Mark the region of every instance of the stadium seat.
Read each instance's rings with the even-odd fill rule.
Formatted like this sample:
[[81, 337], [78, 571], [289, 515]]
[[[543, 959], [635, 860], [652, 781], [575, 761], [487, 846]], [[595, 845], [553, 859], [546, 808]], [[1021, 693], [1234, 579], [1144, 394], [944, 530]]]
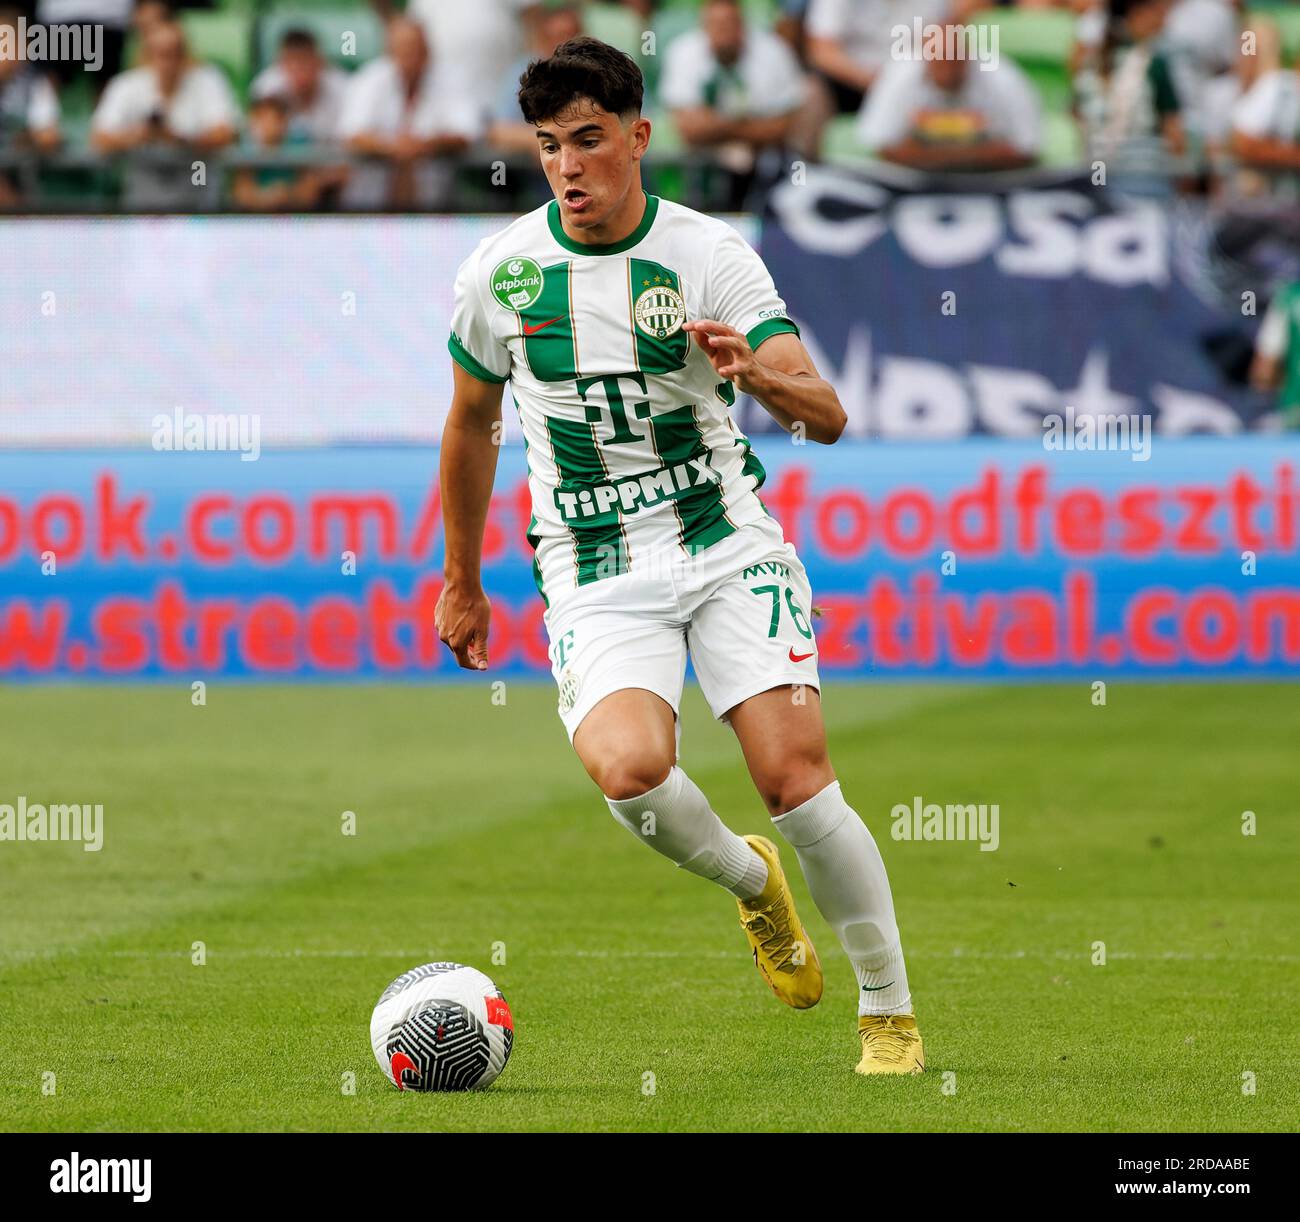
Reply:
[[606, 42], [633, 57], [641, 68], [645, 77], [649, 93], [653, 97], [657, 85], [660, 64], [658, 55], [643, 55], [644, 22], [630, 9], [613, 3], [598, 2], [587, 5], [583, 10], [583, 27], [585, 33]]
[[[683, 33], [698, 27], [700, 19], [700, 0], [669, 0], [654, 16], [652, 26], [656, 39], [657, 56], [661, 59], [668, 44]], [[773, 0], [744, 0], [744, 9], [747, 22], [753, 27], [771, 30], [777, 16], [777, 7]]]
[[623, 6], [604, 2], [596, 2], [586, 6], [583, 11], [583, 22], [586, 33], [636, 57], [640, 55], [643, 22], [632, 10]]
[[[777, 0], [741, 0], [747, 21], [769, 28], [774, 22], [778, 14], [779, 6]], [[702, 0], [667, 0], [660, 7], [662, 12], [680, 11], [686, 13], [693, 22], [698, 20]]]
[[976, 13], [973, 18], [976, 24], [999, 26], [999, 50], [1009, 54], [1021, 62], [1040, 62], [1067, 63], [1074, 36], [1075, 17], [1072, 13], [1056, 8], [997, 8]]
[[59, 93], [60, 111], [60, 127], [66, 138], [75, 144], [83, 143], [96, 107], [96, 96], [88, 74], [79, 73]]
[[661, 61], [669, 45], [684, 33], [696, 27], [698, 23], [698, 13], [695, 8], [677, 5], [665, 7], [655, 15], [652, 25], [656, 40], [656, 58]]
[[1063, 111], [1069, 108], [1073, 89], [1069, 68], [1069, 59], [1074, 37], [1075, 16], [1059, 9], [1030, 9], [1001, 8], [974, 14], [975, 24], [997, 26], [999, 55], [1009, 55], [1026, 74], [1037, 89], [1045, 108], [1051, 111]]
[[686, 145], [670, 113], [664, 110], [655, 110], [647, 115], [652, 125], [652, 149], [656, 158], [667, 158], [681, 156], [686, 150]]
[[834, 117], [826, 127], [823, 138], [822, 157], [828, 163], [849, 166], [860, 166], [871, 163], [874, 159], [869, 151], [863, 147], [856, 135], [857, 115], [850, 114]]
[[1278, 29], [1280, 37], [1284, 62], [1293, 64], [1300, 60], [1300, 10], [1289, 3], [1278, 7], [1266, 7], [1257, 3], [1251, 5], [1244, 15], [1247, 24], [1256, 19], [1269, 21]]
[[[1047, 111], [1043, 119], [1043, 143], [1041, 161], [1043, 165], [1057, 167], [1072, 167], [1081, 164], [1083, 157], [1082, 137], [1076, 122], [1070, 114], [1059, 111]], [[837, 116], [830, 122], [825, 132], [822, 151], [823, 159], [829, 163], [848, 166], [859, 166], [870, 163], [873, 159], [871, 153], [863, 148], [855, 136], [856, 115]]]
[[[335, 8], [326, 5], [308, 8], [294, 6], [275, 9], [262, 17], [258, 31], [258, 67], [264, 67], [275, 59], [280, 41], [286, 31], [293, 28], [307, 29], [315, 35], [326, 58], [344, 70], [352, 71], [382, 54], [385, 44], [383, 22], [372, 9], [360, 8], [352, 4]], [[355, 37], [355, 52], [352, 56], [343, 54], [343, 36], [351, 32]]]
[[250, 13], [232, 10], [215, 11], [187, 11], [180, 14], [180, 20], [192, 52], [198, 59], [214, 63], [223, 69], [240, 97], [246, 100], [252, 73], [252, 40], [253, 18]]
[[1072, 115], [1066, 112], [1049, 110], [1043, 116], [1043, 148], [1041, 160], [1043, 165], [1055, 167], [1075, 167], [1083, 163], [1084, 149], [1082, 136], [1078, 123]]

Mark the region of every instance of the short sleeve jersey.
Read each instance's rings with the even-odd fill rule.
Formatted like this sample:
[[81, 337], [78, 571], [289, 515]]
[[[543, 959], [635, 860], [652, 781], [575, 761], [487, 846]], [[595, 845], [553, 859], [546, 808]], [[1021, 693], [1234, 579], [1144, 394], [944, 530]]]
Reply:
[[483, 382], [510, 382], [525, 438], [533, 512], [528, 539], [536, 550], [535, 577], [548, 602], [560, 591], [629, 571], [668, 550], [696, 554], [767, 513], [757, 495], [765, 471], [731, 417], [735, 387], [721, 380], [684, 325], [688, 320], [713, 319], [744, 333], [753, 349], [778, 332], [799, 333], [759, 256], [729, 224], [650, 195], [638, 229], [615, 245], [580, 245], [563, 231], [556, 202], [527, 214], [481, 244], [458, 271], [449, 349], [455, 361]]

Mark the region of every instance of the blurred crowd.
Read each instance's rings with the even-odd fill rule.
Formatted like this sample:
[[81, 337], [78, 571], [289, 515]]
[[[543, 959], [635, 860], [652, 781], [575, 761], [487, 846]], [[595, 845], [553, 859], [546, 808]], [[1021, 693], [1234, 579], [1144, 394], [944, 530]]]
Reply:
[[[1291, 198], [1300, 180], [1300, 79], [1292, 62], [1297, 6], [1217, 0], [1047, 0], [1000, 6], [974, 0], [648, 0], [540, 3], [535, 0], [435, 0], [272, 3], [255, 0], [41, 0], [11, 8], [0, 0], [0, 158], [0, 207], [25, 207], [20, 159], [110, 159], [121, 168], [121, 207], [159, 211], [211, 206], [214, 188], [222, 204], [250, 211], [455, 208], [457, 165], [527, 160], [536, 144], [513, 99], [525, 63], [586, 31], [635, 55], [648, 78], [647, 112], [655, 123], [654, 156], [710, 165], [736, 205], [756, 177], [793, 160], [886, 161], [933, 172], [985, 172], [1043, 165], [1096, 165], [1135, 190]], [[3, 55], [22, 29], [42, 23], [94, 23], [104, 30], [101, 68]], [[216, 186], [193, 168], [219, 152], [224, 169]], [[939, 31], [933, 42], [899, 44], [899, 27]], [[998, 44], [976, 35], [997, 28]]]

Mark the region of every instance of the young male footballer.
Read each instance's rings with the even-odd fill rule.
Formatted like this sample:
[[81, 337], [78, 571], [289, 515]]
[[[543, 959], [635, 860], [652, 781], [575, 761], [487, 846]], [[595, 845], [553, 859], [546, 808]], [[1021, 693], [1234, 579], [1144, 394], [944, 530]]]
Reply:
[[859, 982], [860, 1074], [918, 1074], [924, 1066], [887, 875], [876, 843], [844, 797], [829, 760], [821, 712], [809, 584], [803, 565], [758, 497], [764, 470], [730, 415], [738, 390], [754, 397], [785, 428], [830, 445], [847, 421], [834, 388], [818, 375], [760, 257], [726, 223], [644, 193], [640, 170], [652, 127], [641, 115], [643, 80], [633, 59], [596, 39], [575, 38], [523, 73], [518, 97], [555, 199], [482, 242], [457, 274], [451, 347], [455, 392], [442, 440], [440, 471], [446, 543], [445, 584], [435, 613], [439, 634], [464, 668], [486, 670], [490, 608], [480, 582], [481, 545], [495, 472], [503, 385], [511, 382], [526, 442], [533, 515], [529, 530], [562, 719], [575, 750], [619, 822], [655, 851], [733, 894], [758, 970], [781, 1002], [810, 1008], [822, 997], [822, 972], [771, 839], [733, 834], [678, 764], [678, 711], [688, 650], [712, 713], [730, 724], [774, 825], [793, 848], [817, 907], [838, 936]]

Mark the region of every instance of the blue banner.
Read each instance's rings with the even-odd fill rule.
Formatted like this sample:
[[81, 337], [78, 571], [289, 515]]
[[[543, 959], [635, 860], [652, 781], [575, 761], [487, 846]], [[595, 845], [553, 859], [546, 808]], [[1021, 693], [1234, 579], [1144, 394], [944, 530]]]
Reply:
[[[1155, 439], [1148, 450], [1093, 450], [1079, 433], [1054, 450], [1037, 443], [985, 440], [956, 445], [841, 443], [828, 449], [765, 436], [755, 446], [769, 473], [761, 495], [805, 560], [814, 589], [822, 673], [880, 676], [1296, 675], [1300, 657], [1300, 440]], [[235, 452], [0, 453], [0, 674], [9, 679], [396, 678], [465, 678], [436, 638], [432, 615], [441, 583], [442, 519], [435, 449], [264, 451], [247, 463]], [[485, 538], [485, 585], [493, 601], [493, 673], [510, 676], [547, 674], [547, 643], [524, 535], [530, 512], [522, 449], [505, 446]]]
[[[934, 441], [982, 434], [1026, 438], [1042, 435], [1045, 416], [1147, 416], [1158, 435], [1230, 434], [1271, 426], [1272, 405], [1244, 384], [1254, 325], [1238, 301], [1232, 315], [1204, 282], [1204, 231], [1191, 210], [1149, 201], [1123, 201], [1080, 180], [981, 179], [979, 190], [891, 173], [889, 179], [811, 168], [805, 181], [780, 185], [772, 194], [762, 233], [761, 252], [822, 374], [834, 382], [849, 416], [848, 435]], [[775, 428], [761, 407], [746, 401], [741, 424], [749, 433]]]

